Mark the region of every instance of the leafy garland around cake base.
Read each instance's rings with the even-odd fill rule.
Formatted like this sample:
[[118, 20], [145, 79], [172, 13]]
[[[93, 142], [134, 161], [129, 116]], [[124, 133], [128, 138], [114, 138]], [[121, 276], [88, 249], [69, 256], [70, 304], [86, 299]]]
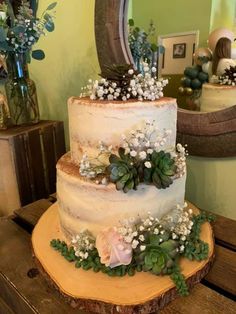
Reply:
[[73, 245], [69, 246], [64, 242], [54, 238], [51, 242], [51, 246], [60, 253], [67, 261], [75, 263], [75, 267], [87, 270], [91, 269], [95, 272], [102, 272], [110, 276], [123, 276], [127, 274], [132, 277], [136, 272], [150, 272], [155, 275], [169, 275], [176, 286], [178, 293], [183, 296], [188, 295], [188, 288], [180, 268], [179, 263], [180, 258], [184, 257], [190, 260], [202, 261], [208, 257], [208, 244], [200, 239], [200, 231], [202, 223], [213, 221], [214, 217], [203, 212], [198, 215], [194, 215], [191, 209], [187, 209], [186, 203], [183, 208], [179, 206], [170, 213], [163, 217], [160, 221], [149, 213], [146, 219], [139, 219], [132, 217], [129, 219], [124, 219], [119, 226], [108, 228], [99, 233], [96, 238], [87, 230], [81, 232], [71, 240]]

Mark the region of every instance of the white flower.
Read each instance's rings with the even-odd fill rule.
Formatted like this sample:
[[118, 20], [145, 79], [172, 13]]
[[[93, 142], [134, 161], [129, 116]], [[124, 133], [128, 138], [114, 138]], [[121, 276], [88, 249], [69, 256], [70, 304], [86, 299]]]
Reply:
[[155, 228], [154, 230], [154, 234], [159, 234], [159, 229]]
[[145, 239], [146, 238], [142, 235], [140, 235], [139, 238], [140, 241], [144, 241]]
[[130, 154], [132, 157], [136, 157], [137, 153], [135, 150], [132, 150], [130, 153]]
[[150, 149], [150, 147], [147, 151], [148, 154], [152, 154], [153, 153], [153, 149]]
[[139, 229], [141, 231], [143, 231], [145, 228], [142, 226], [140, 226]]
[[134, 70], [133, 69], [129, 69], [128, 74], [132, 75], [134, 72]]
[[133, 87], [137, 84], [136, 83], [134, 79], [133, 79], [131, 80], [130, 81], [130, 86]]
[[140, 248], [141, 251], [143, 251], [147, 248], [146, 247], [145, 245], [141, 245]]
[[140, 153], [139, 151], [139, 157], [142, 159], [140, 160], [144, 160], [147, 156], [147, 153], [145, 151], [141, 151]]
[[139, 243], [137, 240], [133, 240], [132, 243], [132, 248], [135, 249], [136, 249]]
[[124, 95], [122, 98], [122, 101], [126, 101], [127, 99], [126, 95], [125, 97]]
[[144, 164], [146, 168], [151, 168], [152, 166], [151, 162], [147, 161], [144, 163]]
[[108, 100], [113, 100], [114, 99], [113, 95], [109, 94], [107, 97]]
[[156, 67], [152, 67], [151, 70], [154, 74], [157, 70]]

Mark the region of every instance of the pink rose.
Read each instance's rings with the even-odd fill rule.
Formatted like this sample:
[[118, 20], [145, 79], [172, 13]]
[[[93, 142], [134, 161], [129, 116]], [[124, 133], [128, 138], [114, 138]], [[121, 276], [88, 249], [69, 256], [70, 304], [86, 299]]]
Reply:
[[114, 229], [116, 228], [106, 228], [101, 232], [97, 235], [96, 242], [96, 247], [98, 251], [102, 263], [109, 267], [113, 268], [120, 265], [127, 265], [131, 263], [132, 257], [132, 248], [131, 244], [125, 243], [123, 237]]

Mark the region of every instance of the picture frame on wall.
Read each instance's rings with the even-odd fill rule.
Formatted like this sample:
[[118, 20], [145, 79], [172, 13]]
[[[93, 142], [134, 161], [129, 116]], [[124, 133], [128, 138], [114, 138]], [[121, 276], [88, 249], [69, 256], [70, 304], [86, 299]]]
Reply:
[[178, 44], [173, 44], [173, 59], [180, 58], [185, 58], [186, 54], [186, 43], [176, 43]]

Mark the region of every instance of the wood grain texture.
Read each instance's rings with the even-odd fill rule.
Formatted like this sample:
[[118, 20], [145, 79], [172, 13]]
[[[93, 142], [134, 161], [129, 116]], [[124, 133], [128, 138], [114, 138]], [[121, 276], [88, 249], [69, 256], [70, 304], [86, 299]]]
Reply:
[[54, 292], [45, 285], [45, 282], [41, 276], [37, 275], [31, 278], [27, 275], [31, 269], [36, 268], [32, 258], [30, 235], [13, 222], [7, 219], [0, 219], [0, 287], [1, 297], [16, 314], [33, 314], [37, 313], [44, 314], [52, 314], [56, 313], [61, 314], [69, 313], [84, 314], [76, 308], [76, 310], [70, 307], [57, 297]]
[[210, 283], [235, 296], [236, 296], [236, 253], [230, 250], [217, 245], [215, 245], [215, 255], [216, 255], [214, 263], [209, 273], [206, 277], [205, 280]]
[[236, 157], [236, 132], [213, 136], [191, 135], [177, 131], [177, 143], [181, 143], [183, 145], [187, 145], [187, 148], [189, 155], [194, 156], [214, 158], [231, 157]]
[[14, 169], [16, 176], [17, 185], [19, 192], [20, 204], [23, 206], [39, 199], [47, 197], [56, 191], [56, 162], [65, 152], [65, 146], [63, 122], [59, 121], [49, 121], [45, 120], [35, 125], [15, 127], [0, 132], [0, 141], [8, 141], [13, 153], [14, 159]]
[[0, 298], [0, 313], [5, 314], [15, 314], [5, 302]]
[[236, 252], [236, 221], [219, 215], [216, 215], [216, 219], [214, 223], [212, 224], [213, 226], [214, 233], [215, 239], [217, 244], [219, 244]]
[[220, 314], [236, 314], [236, 303], [229, 299], [210, 289], [206, 287], [201, 284], [198, 284], [192, 289], [191, 294], [183, 299], [179, 298], [173, 301], [162, 310], [158, 313], [161, 314]]
[[[86, 272], [81, 269], [77, 269], [63, 258], [48, 245], [51, 239], [56, 238], [63, 239], [63, 235], [60, 228], [57, 204], [53, 204], [40, 219], [33, 232], [32, 239], [32, 245], [36, 263], [37, 266], [45, 277], [50, 285], [54, 287], [65, 299], [69, 303], [73, 306], [78, 306], [88, 311], [99, 313], [121, 313], [125, 314], [138, 313], [146, 314], [162, 308], [177, 296], [177, 292], [172, 282], [168, 276], [154, 276], [145, 272], [138, 273], [133, 277], [126, 276], [122, 278], [111, 278], [101, 273], [95, 273], [91, 271]], [[201, 238], [209, 243], [209, 259], [201, 262], [188, 261], [187, 259], [181, 259], [180, 266], [186, 278], [187, 283], [190, 288], [200, 281], [207, 273], [211, 266], [213, 259], [213, 246], [212, 231], [210, 225], [207, 223], [202, 226]], [[191, 208], [195, 208], [190, 204]]]
[[29, 224], [30, 226], [34, 227], [43, 213], [52, 205], [52, 204], [53, 203], [46, 199], [42, 199], [20, 208], [14, 211], [15, 215], [25, 222]]
[[178, 109], [177, 128], [177, 141], [183, 144], [187, 144], [189, 155], [207, 157], [236, 157], [236, 106], [234, 106], [220, 111], [206, 113], [187, 110], [182, 109]]
[[98, 58], [102, 74], [105, 65], [118, 64], [131, 63], [126, 50], [127, 48], [127, 42], [125, 45], [125, 36], [124, 32], [127, 27], [127, 21], [124, 16], [125, 6], [128, 1], [122, 0], [96, 0], [95, 5], [95, 35]]

